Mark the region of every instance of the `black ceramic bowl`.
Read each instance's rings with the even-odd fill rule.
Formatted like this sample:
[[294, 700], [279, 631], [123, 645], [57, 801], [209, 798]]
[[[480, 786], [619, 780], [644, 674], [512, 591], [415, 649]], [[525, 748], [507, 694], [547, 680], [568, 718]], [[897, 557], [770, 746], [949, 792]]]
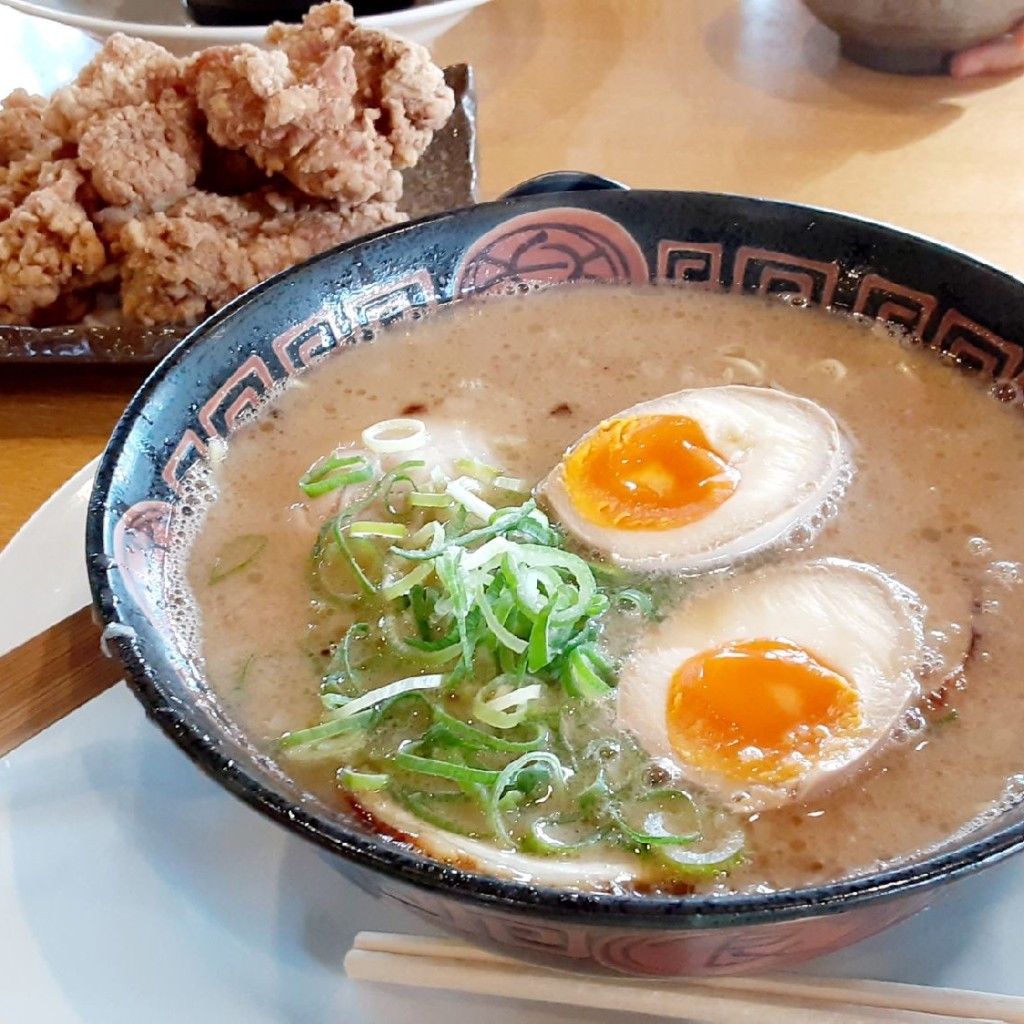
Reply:
[[[228, 25], [237, 26], [268, 25], [271, 21], [299, 22], [316, 0], [185, 0], [186, 7], [196, 22], [202, 25]], [[356, 16], [361, 17], [386, 13], [413, 6], [413, 0], [350, 0]]]
[[946, 849], [895, 869], [820, 888], [726, 897], [649, 898], [538, 888], [444, 866], [377, 837], [361, 822], [329, 814], [256, 751], [219, 709], [168, 617], [168, 529], [186, 473], [207, 454], [210, 439], [225, 436], [281, 382], [369, 337], [377, 324], [475, 294], [536, 281], [556, 286], [586, 279], [612, 283], [681, 279], [732, 291], [796, 296], [809, 306], [830, 306], [898, 325], [991, 381], [995, 400], [1020, 403], [1024, 348], [1024, 284], [970, 257], [923, 238], [841, 214], [775, 202], [717, 194], [588, 190], [602, 182], [561, 176], [532, 187], [584, 189], [512, 198], [397, 227], [294, 268], [237, 300], [192, 334], [161, 364], [128, 407], [101, 462], [89, 512], [87, 552], [95, 604], [139, 698], [152, 718], [198, 765], [254, 808], [323, 848], [358, 883], [412, 908], [448, 930], [554, 964], [654, 975], [711, 974], [771, 968], [841, 948], [917, 911], [944, 884], [1005, 857], [1024, 844], [1024, 807]]

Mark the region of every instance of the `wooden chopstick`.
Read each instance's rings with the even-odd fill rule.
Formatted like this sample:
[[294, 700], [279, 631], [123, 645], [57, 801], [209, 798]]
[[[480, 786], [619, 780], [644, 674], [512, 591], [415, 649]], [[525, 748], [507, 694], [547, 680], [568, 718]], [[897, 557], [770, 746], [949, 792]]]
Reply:
[[454, 940], [362, 931], [345, 959], [345, 970], [353, 979], [447, 990], [591, 1008], [702, 1021], [711, 1024], [761, 1024], [768, 1019], [784, 1019], [789, 1024], [952, 1024], [996, 1022], [1024, 1024], [1024, 998], [879, 981], [831, 979], [778, 974], [734, 978], [692, 979], [680, 983], [571, 974], [527, 964]]
[[60, 719], [122, 678], [120, 663], [103, 656], [100, 643], [101, 631], [92, 619], [92, 608], [87, 606], [0, 657], [0, 757]]

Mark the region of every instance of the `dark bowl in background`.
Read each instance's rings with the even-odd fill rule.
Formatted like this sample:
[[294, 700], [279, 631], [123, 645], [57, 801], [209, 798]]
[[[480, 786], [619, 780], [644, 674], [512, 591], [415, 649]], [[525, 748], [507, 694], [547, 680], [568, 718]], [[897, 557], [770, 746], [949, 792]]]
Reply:
[[[201, 25], [243, 26], [266, 25], [274, 21], [298, 23], [313, 4], [321, 0], [184, 0], [187, 9], [194, 20]], [[415, 0], [347, 0], [352, 6], [357, 17], [382, 14], [414, 6]]]
[[938, 75], [947, 73], [951, 57], [957, 52], [1000, 37], [1024, 17], [1024, 2], [1020, 0], [803, 0], [804, 5], [838, 35], [842, 54], [856, 63], [883, 72], [917, 75]]
[[893, 323], [991, 382], [994, 399], [1020, 404], [1024, 349], [1024, 283], [971, 257], [924, 238], [839, 213], [764, 200], [718, 194], [624, 191], [592, 177], [561, 174], [526, 184], [519, 196], [403, 225], [327, 253], [252, 290], [196, 330], [160, 365], [130, 404], [101, 461], [89, 510], [86, 553], [95, 605], [145, 711], [200, 767], [257, 810], [319, 846], [359, 885], [406, 905], [448, 931], [550, 965], [658, 976], [735, 973], [775, 968], [842, 948], [918, 911], [947, 883], [1002, 859], [1024, 846], [1024, 806], [949, 846], [898, 868], [818, 887], [759, 895], [656, 898], [540, 888], [451, 868], [380, 838], [361, 820], [341, 818], [297, 787], [251, 745], [218, 706], [168, 617], [168, 530], [186, 472], [206, 455], [211, 437], [225, 438], [279, 384], [325, 358], [345, 358], [345, 348], [371, 338], [374, 328], [418, 310], [532, 283], [684, 281], [730, 291], [784, 296]]

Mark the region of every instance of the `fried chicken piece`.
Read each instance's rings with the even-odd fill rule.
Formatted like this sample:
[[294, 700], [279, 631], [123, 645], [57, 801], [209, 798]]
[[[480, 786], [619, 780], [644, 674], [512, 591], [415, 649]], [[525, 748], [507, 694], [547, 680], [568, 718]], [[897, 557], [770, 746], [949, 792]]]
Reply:
[[195, 127], [195, 107], [191, 101], [168, 90], [156, 103], [146, 102], [93, 115], [81, 133], [78, 149], [79, 164], [90, 175], [93, 186], [105, 201], [114, 205], [149, 205], [167, 197], [179, 197], [195, 182], [201, 165], [202, 141]]
[[56, 91], [43, 115], [44, 124], [64, 141], [77, 144], [79, 162], [99, 195], [109, 204], [145, 206], [179, 197], [192, 186], [200, 169], [203, 144], [201, 120], [194, 98], [190, 94], [190, 64], [151, 42], [114, 34], [72, 83]]
[[155, 43], [116, 33], [108, 38], [101, 49], [70, 84], [55, 91], [45, 112], [44, 123], [48, 129], [67, 141], [78, 142], [93, 116], [105, 113], [114, 108], [135, 107], [147, 102], [156, 103], [168, 89], [184, 96], [188, 92], [189, 64]]
[[349, 208], [315, 201], [288, 199], [278, 192], [269, 194], [277, 213], [262, 224], [259, 232], [246, 246], [258, 278], [262, 280], [327, 249], [404, 220], [406, 216], [398, 211], [393, 202], [373, 201]]
[[61, 140], [57, 135], [46, 128], [43, 122], [43, 115], [47, 102], [44, 97], [27, 93], [24, 89], [17, 89], [0, 102], [0, 164], [6, 165], [16, 161], [20, 161], [32, 154], [49, 155], [60, 146]]
[[39, 187], [40, 178], [45, 169], [52, 167], [52, 162], [46, 154], [39, 156], [28, 156], [10, 163], [0, 169], [0, 221], [10, 217], [29, 195]]
[[244, 196], [228, 197], [195, 191], [164, 211], [109, 226], [116, 252], [122, 253], [122, 308], [126, 317], [147, 325], [200, 319], [265, 278], [331, 246], [402, 219], [392, 203], [368, 203], [353, 210], [268, 188]]
[[414, 163], [454, 108], [454, 96], [424, 48], [379, 32], [356, 28], [349, 5], [331, 2], [311, 9], [300, 26], [273, 25], [266, 35], [269, 44], [279, 48], [267, 51], [250, 46], [212, 48], [197, 55], [193, 69], [196, 95], [211, 137], [221, 147], [244, 150], [266, 173], [281, 173], [306, 194], [353, 204], [372, 199], [395, 202], [401, 195], [401, 180], [397, 169]]
[[76, 196], [86, 182], [73, 160], [59, 160], [42, 164], [36, 173], [32, 189], [0, 224], [0, 320], [7, 323], [29, 323], [35, 311], [44, 309], [56, 302], [65, 286], [100, 272], [106, 263], [106, 253], [85, 209]]
[[412, 167], [429, 144], [434, 132], [446, 122], [454, 109], [454, 95], [444, 82], [443, 71], [436, 66], [425, 48], [382, 31], [364, 28], [353, 21], [347, 4], [328, 3], [312, 8], [301, 25], [272, 24], [265, 35], [268, 45], [279, 48], [287, 54], [294, 69], [314, 68], [342, 45], [352, 49], [358, 90], [357, 104], [373, 112], [376, 130], [384, 136], [393, 148], [393, 163], [396, 168]]

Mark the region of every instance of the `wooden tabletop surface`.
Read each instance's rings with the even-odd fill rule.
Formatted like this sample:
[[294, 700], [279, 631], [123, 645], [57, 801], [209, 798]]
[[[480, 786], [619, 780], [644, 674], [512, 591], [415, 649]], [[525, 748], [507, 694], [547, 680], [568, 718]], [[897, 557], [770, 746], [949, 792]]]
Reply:
[[[1001, 76], [967, 84], [943, 78], [904, 79], [863, 70], [838, 57], [835, 37], [793, 0], [491, 0], [436, 42], [433, 53], [440, 63], [468, 62], [477, 69], [481, 197], [488, 198], [529, 175], [556, 168], [591, 169], [634, 185], [747, 193], [831, 207], [890, 222], [971, 251], [1021, 276], [1024, 272], [1024, 78]], [[0, 366], [0, 548], [64, 479], [97, 454], [144, 371], [138, 370]], [[0, 8], [0, 89], [51, 89], [88, 59], [96, 45], [83, 35]]]

